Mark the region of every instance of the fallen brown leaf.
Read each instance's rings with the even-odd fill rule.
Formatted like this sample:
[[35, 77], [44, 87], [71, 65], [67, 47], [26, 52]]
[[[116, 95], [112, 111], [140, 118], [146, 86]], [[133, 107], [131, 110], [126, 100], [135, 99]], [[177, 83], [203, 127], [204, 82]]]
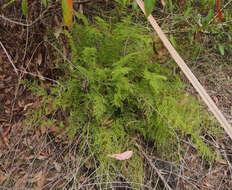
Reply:
[[6, 176], [1, 173], [0, 174], [0, 184], [2, 185], [7, 178]]
[[37, 64], [40, 65], [41, 65], [42, 61], [42, 55], [43, 54], [39, 53], [37, 59]]
[[28, 176], [28, 174], [26, 174], [23, 176], [15, 183], [14, 188], [17, 189], [23, 182]]
[[7, 105], [11, 104], [11, 101], [9, 100], [8, 99], [5, 103], [5, 105]]
[[53, 162], [54, 165], [56, 170], [59, 172], [61, 171], [61, 164], [60, 164], [57, 162]]
[[45, 185], [46, 179], [46, 174], [45, 170], [42, 170], [39, 174], [37, 182], [37, 185], [36, 190], [42, 190], [44, 185]]
[[166, 6], [166, 1], [165, 0], [161, 0], [161, 3], [164, 9]]
[[10, 126], [3, 132], [2, 136], [5, 137], [9, 132], [11, 128], [11, 126]]
[[106, 128], [110, 127], [113, 122], [113, 120], [110, 120], [106, 122], [104, 124], [103, 122], [103, 127], [107, 127]]
[[42, 125], [40, 129], [43, 136], [45, 134], [47, 130], [47, 127], [43, 125]]
[[33, 103], [28, 103], [28, 104], [24, 106], [24, 111], [28, 109], [27, 108], [33, 105]]
[[116, 154], [108, 155], [109, 157], [114, 158], [118, 160], [126, 160], [130, 158], [132, 158], [130, 157], [134, 154], [133, 153], [132, 151], [126, 151], [120, 154]]
[[5, 145], [10, 149], [9, 141], [7, 137], [3, 136], [2, 135], [2, 140]]

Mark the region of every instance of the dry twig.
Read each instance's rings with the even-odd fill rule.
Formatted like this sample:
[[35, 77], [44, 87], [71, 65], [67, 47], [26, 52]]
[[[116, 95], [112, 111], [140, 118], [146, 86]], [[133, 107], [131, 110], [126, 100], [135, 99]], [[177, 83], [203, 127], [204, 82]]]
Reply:
[[172, 189], [168, 184], [162, 174], [159, 169], [158, 170], [154, 164], [153, 164], [151, 160], [144, 151], [140, 149], [140, 151], [141, 151], [143, 155], [147, 160], [151, 166], [156, 172], [160, 179], [161, 179], [165, 186], [168, 190], [172, 190]]
[[15, 66], [11, 57], [8, 53], [6, 49], [0, 40], [0, 44], [5, 53], [7, 57], [14, 69], [14, 70], [18, 76], [18, 72], [16, 66]]

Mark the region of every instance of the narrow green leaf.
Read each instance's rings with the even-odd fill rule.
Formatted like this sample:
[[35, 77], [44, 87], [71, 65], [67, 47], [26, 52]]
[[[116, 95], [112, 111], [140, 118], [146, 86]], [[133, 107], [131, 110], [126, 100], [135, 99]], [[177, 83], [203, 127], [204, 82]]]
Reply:
[[200, 45], [196, 45], [196, 47], [194, 49], [194, 53], [192, 58], [195, 60], [196, 59], [197, 59], [201, 52], [201, 46]]
[[221, 43], [220, 45], [219, 43], [218, 48], [221, 55], [224, 55], [224, 47]]
[[147, 18], [149, 15], [150, 15], [155, 5], [156, 0], [144, 0], [144, 6]]
[[22, 0], [22, 11], [24, 16], [27, 16], [27, 0]]
[[193, 8], [192, 7], [188, 7], [187, 10], [184, 11], [184, 18], [185, 18], [189, 17], [192, 13], [193, 12]]
[[193, 45], [194, 43], [194, 36], [192, 32], [189, 32], [188, 34], [190, 45]]
[[17, 0], [10, 0], [10, 1], [6, 3], [2, 6], [2, 10], [3, 9], [15, 2]]
[[210, 9], [207, 15], [203, 20], [204, 24], [208, 24], [210, 20], [214, 17], [214, 10], [212, 9]]
[[72, 21], [72, 17], [73, 7], [72, 0], [62, 0], [62, 9], [64, 21], [65, 25], [69, 27], [70, 28]]
[[174, 8], [172, 0], [167, 1], [169, 2], [169, 8], [172, 14], [174, 9]]
[[133, 0], [132, 7], [135, 11], [136, 10], [138, 9], [138, 5], [136, 1], [137, 0]]
[[170, 41], [174, 47], [175, 48], [177, 48], [177, 44], [175, 39], [173, 35], [170, 35]]
[[47, 0], [42, 0], [42, 2], [45, 8], [47, 7]]

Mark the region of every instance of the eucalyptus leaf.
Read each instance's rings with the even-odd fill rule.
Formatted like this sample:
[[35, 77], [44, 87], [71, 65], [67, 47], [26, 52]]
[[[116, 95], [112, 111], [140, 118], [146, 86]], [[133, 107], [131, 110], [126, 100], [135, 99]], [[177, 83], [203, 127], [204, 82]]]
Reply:
[[47, 0], [42, 0], [42, 2], [45, 8], [46, 6], [47, 8]]
[[203, 19], [204, 24], [208, 24], [210, 21], [214, 16], [214, 10], [212, 9], [210, 9], [207, 15], [204, 19], [204, 21]]
[[175, 39], [173, 35], [170, 35], [170, 41], [174, 47], [175, 48], [177, 48], [177, 44]]
[[224, 53], [224, 47], [221, 43], [220, 45], [219, 43], [218, 48], [221, 55], [224, 55], [225, 51]]
[[22, 7], [22, 11], [24, 16], [27, 16], [27, 0], [22, 0], [22, 5], [21, 3]]
[[132, 8], [135, 10], [139, 9], [138, 8], [138, 5], [136, 1], [137, 0], [134, 0], [132, 4]]
[[10, 0], [10, 1], [6, 3], [2, 6], [2, 10], [3, 9], [15, 2], [17, 0]]
[[65, 25], [69, 27], [70, 28], [72, 21], [73, 5], [72, 0], [62, 0], [62, 9], [63, 17]]
[[144, 6], [147, 18], [149, 15], [150, 15], [155, 5], [156, 0], [144, 0]]

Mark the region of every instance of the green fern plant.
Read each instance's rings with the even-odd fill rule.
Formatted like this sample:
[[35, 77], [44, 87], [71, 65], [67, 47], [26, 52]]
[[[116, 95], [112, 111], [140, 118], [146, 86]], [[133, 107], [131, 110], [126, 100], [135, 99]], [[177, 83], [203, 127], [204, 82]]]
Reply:
[[[172, 71], [162, 66], [155, 60], [151, 44], [152, 40], [146, 29], [137, 25], [132, 25], [129, 17], [123, 19], [123, 22], [113, 23], [110, 24], [96, 16], [94, 24], [89, 24], [86, 18], [82, 16], [78, 18], [83, 20], [82, 24], [74, 23], [70, 31], [63, 32], [69, 40], [72, 53], [72, 61], [75, 67], [70, 66], [67, 62], [68, 74], [59, 81], [65, 88], [55, 85], [51, 87], [48, 93], [40, 89], [31, 87], [33, 91], [44, 99], [44, 107], [49, 105], [49, 109], [43, 111], [46, 116], [59, 109], [69, 112], [67, 133], [71, 139], [84, 131], [88, 131], [83, 137], [83, 141], [88, 140], [89, 151], [85, 154], [94, 156], [98, 162], [100, 169], [98, 172], [103, 173], [107, 171], [109, 175], [118, 171], [123, 171], [124, 175], [132, 181], [142, 182], [143, 176], [142, 160], [135, 144], [135, 136], [139, 134], [144, 140], [153, 141], [159, 151], [166, 155], [174, 155], [178, 140], [177, 135], [190, 135], [199, 151], [206, 158], [211, 160], [214, 156], [214, 152], [200, 139], [201, 129], [201, 125], [203, 121], [208, 121], [208, 116], [204, 112], [199, 104], [195, 100], [184, 93], [184, 86], [177, 76], [172, 75]], [[134, 151], [134, 156], [127, 162], [119, 162], [106, 156], [109, 154], [122, 152], [129, 149]]]

